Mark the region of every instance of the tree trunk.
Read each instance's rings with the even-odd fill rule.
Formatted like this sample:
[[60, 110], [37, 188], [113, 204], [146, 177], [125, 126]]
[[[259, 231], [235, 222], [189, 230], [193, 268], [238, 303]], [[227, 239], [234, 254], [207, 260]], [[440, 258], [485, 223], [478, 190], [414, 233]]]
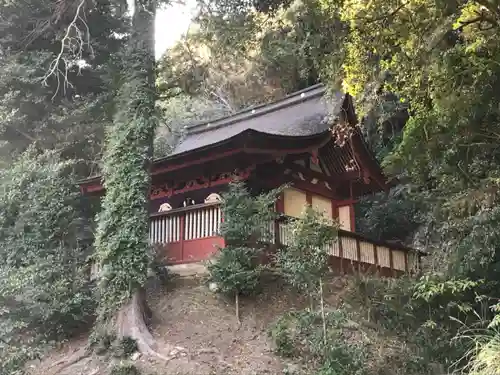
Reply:
[[323, 329], [323, 340], [326, 351], [327, 341], [327, 333], [324, 306], [323, 287], [322, 278], [319, 279], [320, 295], [320, 302], [322, 319]]
[[124, 56], [124, 69], [122, 73], [122, 84], [119, 90], [113, 124], [107, 131], [105, 150], [103, 161], [103, 176], [106, 193], [103, 199], [96, 237], [96, 247], [103, 270], [99, 284], [100, 288], [99, 318], [98, 323], [113, 322], [113, 329], [117, 330], [118, 337], [130, 337], [136, 340], [140, 351], [167, 359], [157, 352], [155, 341], [148, 329], [145, 319], [148, 311], [143, 290], [147, 277], [149, 254], [149, 196], [151, 181], [150, 173], [153, 151], [153, 143], [157, 122], [155, 107], [156, 94], [155, 85], [154, 24], [156, 4], [154, 0], [135, 0], [131, 34]]
[[241, 324], [240, 318], [239, 307], [239, 293], [237, 290], [235, 293], [235, 311], [236, 319], [238, 324]]
[[[121, 307], [122, 308], [118, 311], [116, 323], [117, 337], [120, 339], [127, 337], [133, 338], [136, 341], [138, 349], [143, 354], [161, 358], [168, 361], [174, 357], [161, 355], [160, 351], [165, 351], [165, 348], [159, 349], [157, 344], [148, 327], [147, 326], [146, 322], [150, 317], [150, 312], [147, 306], [144, 292], [142, 289], [137, 291], [129, 301]], [[170, 346], [167, 351], [171, 351]]]

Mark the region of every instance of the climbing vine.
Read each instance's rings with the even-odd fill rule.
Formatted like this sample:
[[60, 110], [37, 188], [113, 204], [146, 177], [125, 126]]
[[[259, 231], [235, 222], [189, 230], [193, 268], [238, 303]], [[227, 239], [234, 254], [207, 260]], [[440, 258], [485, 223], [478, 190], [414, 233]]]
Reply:
[[102, 203], [102, 210], [98, 217], [98, 226], [96, 236], [96, 249], [102, 269], [99, 285], [100, 295], [100, 319], [108, 319], [139, 290], [145, 285], [149, 255], [148, 232], [148, 203], [150, 184], [150, 168], [152, 160], [153, 140], [157, 123], [157, 116], [155, 110], [155, 67], [153, 43], [153, 27], [156, 2], [148, 0], [136, 1], [129, 45], [123, 56], [126, 68], [122, 75], [122, 82], [117, 101], [117, 108], [112, 127], [107, 130], [103, 169], [104, 186], [106, 190]]

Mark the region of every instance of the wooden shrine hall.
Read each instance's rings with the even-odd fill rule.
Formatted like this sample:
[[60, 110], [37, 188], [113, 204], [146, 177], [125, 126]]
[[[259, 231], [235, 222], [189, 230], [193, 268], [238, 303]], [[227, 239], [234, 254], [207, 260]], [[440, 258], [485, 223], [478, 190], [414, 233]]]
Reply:
[[[359, 130], [351, 96], [340, 93], [329, 96], [322, 85], [315, 85], [272, 103], [251, 108], [227, 117], [185, 128], [184, 137], [169, 156], [154, 161], [152, 171], [150, 238], [151, 244], [160, 247], [169, 264], [202, 261], [213, 255], [225, 241], [217, 234], [221, 220], [220, 195], [233, 179], [244, 179], [251, 192], [259, 193], [285, 184], [289, 186], [277, 200], [276, 209], [284, 217], [275, 223], [270, 223], [275, 245], [287, 245], [286, 217], [298, 217], [307, 203], [340, 223], [339, 239], [329, 247], [333, 266], [346, 270], [351, 267], [376, 269], [387, 275], [414, 270], [419, 265], [419, 253], [400, 245], [371, 240], [355, 232], [356, 225], [354, 205], [360, 196], [388, 189], [385, 176], [377, 162], [367, 147]], [[97, 176], [83, 181], [81, 187], [83, 194], [104, 194], [101, 178]], [[347, 129], [349, 134], [339, 139], [340, 132], [332, 132], [334, 125], [336, 129]]]

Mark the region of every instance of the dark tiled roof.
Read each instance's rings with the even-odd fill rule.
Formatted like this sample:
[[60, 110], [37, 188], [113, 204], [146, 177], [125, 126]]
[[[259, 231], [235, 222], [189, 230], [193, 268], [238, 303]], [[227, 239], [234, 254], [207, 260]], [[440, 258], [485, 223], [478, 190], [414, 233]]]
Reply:
[[179, 154], [221, 142], [248, 130], [252, 130], [268, 134], [293, 137], [302, 136], [310, 136], [324, 132], [330, 127], [331, 122], [326, 120], [328, 116], [339, 114], [345, 97], [343, 93], [337, 93], [326, 100], [324, 85], [315, 85], [286, 97], [278, 101], [245, 110], [236, 114], [213, 121], [192, 126], [187, 128], [183, 139], [174, 150], [173, 154]]

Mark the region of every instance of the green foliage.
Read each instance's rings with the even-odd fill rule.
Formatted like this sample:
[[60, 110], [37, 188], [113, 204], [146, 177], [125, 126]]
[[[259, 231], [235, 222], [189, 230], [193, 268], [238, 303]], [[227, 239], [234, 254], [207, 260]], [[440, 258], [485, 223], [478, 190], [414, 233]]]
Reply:
[[259, 285], [261, 274], [264, 268], [259, 263], [258, 250], [252, 248], [242, 247], [226, 247], [220, 249], [214, 261], [209, 264], [210, 279], [217, 283], [219, 289], [222, 293], [231, 294], [237, 293], [240, 294], [251, 294], [256, 292]]
[[470, 358], [470, 362], [463, 368], [464, 372], [470, 375], [496, 375], [500, 374], [500, 334], [497, 330], [493, 329], [480, 334], [476, 333], [471, 336], [467, 336], [472, 342], [472, 348], [467, 352], [467, 356]]
[[133, 363], [127, 362], [120, 362], [119, 364], [115, 364], [112, 368], [110, 372], [110, 375], [140, 375], [140, 371], [139, 370]]
[[[341, 52], [343, 37], [347, 30], [346, 24], [342, 22], [337, 8], [324, 9], [321, 1], [313, 0], [284, 1], [274, 12], [267, 14], [259, 12], [254, 8], [248, 6], [247, 1], [222, 0], [210, 0], [208, 8], [203, 8], [185, 39], [166, 52], [160, 67], [160, 79], [162, 87], [167, 87], [171, 92], [177, 90], [192, 96], [204, 98], [223, 107], [231, 113], [242, 108], [268, 101], [317, 83], [331, 62], [323, 58]], [[212, 11], [219, 8], [221, 13]]]
[[89, 337], [88, 344], [89, 349], [93, 350], [97, 355], [102, 355], [108, 352], [116, 341], [116, 335], [106, 330], [104, 326], [99, 326], [91, 332]]
[[168, 271], [166, 262], [161, 248], [154, 248], [151, 256], [150, 261], [149, 267], [156, 277], [162, 284], [166, 284], [170, 277], [169, 271]]
[[115, 357], [124, 358], [128, 358], [133, 354], [138, 351], [137, 341], [135, 339], [126, 336], [118, 340], [116, 340], [112, 343], [111, 348], [112, 352]]
[[[345, 57], [342, 61], [345, 87], [363, 99], [366, 111], [377, 107], [380, 98], [390, 95], [408, 109], [409, 118], [401, 134], [391, 138], [395, 141], [382, 157], [387, 170], [409, 180], [416, 188], [417, 200], [425, 200], [425, 207], [415, 217], [427, 233], [424, 244], [437, 249], [439, 254], [438, 263], [449, 265], [449, 274], [477, 278], [487, 274], [490, 280], [497, 280], [498, 262], [495, 256], [496, 252], [498, 217], [495, 210], [497, 200], [499, 160], [497, 145], [498, 127], [500, 123], [498, 79], [499, 71], [498, 4], [473, 1], [408, 1], [400, 4], [381, 1], [367, 2], [352, 0], [342, 10], [342, 19], [349, 24]], [[329, 7], [336, 7], [338, 2], [332, 1]], [[395, 210], [396, 218], [402, 213]]]
[[274, 209], [274, 204], [279, 194], [283, 188], [274, 189], [269, 192], [253, 196], [250, 191], [246, 188], [243, 182], [237, 181], [230, 184], [228, 191], [223, 194], [222, 212], [224, 220], [221, 224], [220, 232], [227, 245], [233, 246], [255, 246], [257, 249], [271, 240], [271, 233], [269, 230], [270, 223], [277, 218], [277, 214]]
[[325, 218], [323, 214], [316, 211], [312, 207], [308, 206], [304, 211], [302, 217], [295, 219], [291, 219], [289, 226], [290, 237], [288, 246], [279, 250], [276, 256], [276, 260], [277, 264], [287, 281], [295, 287], [311, 295], [318, 291], [320, 279], [324, 277], [328, 271], [328, 259], [327, 246], [335, 240], [337, 236], [337, 226], [329, 219]]
[[0, 18], [2, 22], [0, 69], [0, 117], [2, 121], [0, 128], [0, 162], [7, 165], [32, 144], [36, 144], [39, 149], [58, 149], [66, 158], [81, 158], [85, 160], [79, 167], [86, 176], [94, 168], [101, 150], [104, 126], [111, 118], [113, 91], [113, 69], [119, 69], [116, 53], [126, 39], [117, 36], [124, 33], [123, 23], [115, 3], [105, 0], [86, 2], [84, 7], [85, 17], [78, 20], [77, 25], [82, 31], [82, 38], [86, 39], [85, 31], [90, 29], [89, 45], [84, 44], [81, 58], [86, 64], [82, 65], [67, 61], [61, 62], [56, 73], [43, 84], [42, 80], [49, 70], [50, 64], [60, 51], [62, 34], [74, 16], [76, 4], [66, 7], [56, 7], [52, 1], [1, 1], [0, 6]]
[[[164, 157], [171, 153], [173, 149], [182, 137], [186, 127], [205, 121], [209, 121], [229, 114], [229, 110], [221, 104], [202, 97], [190, 97], [184, 94], [171, 94], [167, 91], [164, 98], [159, 102], [158, 107], [162, 115], [162, 120], [157, 129], [156, 136], [154, 142], [154, 153], [155, 157]], [[158, 90], [161, 92], [166, 90], [160, 82]]]
[[231, 294], [250, 294], [256, 291], [259, 284], [261, 274], [264, 268], [261, 264], [262, 260], [259, 256], [270, 239], [269, 227], [275, 218], [274, 203], [281, 189], [275, 190], [253, 197], [242, 182], [235, 182], [230, 184], [228, 191], [223, 194], [222, 212], [224, 219], [220, 230], [227, 246], [219, 250], [215, 260], [208, 265], [211, 280], [216, 282], [220, 291]]
[[25, 375], [24, 367], [27, 361], [36, 359], [41, 357], [41, 350], [35, 346], [29, 345], [4, 345], [3, 343], [0, 353], [0, 358], [2, 358], [2, 362], [0, 365], [0, 375]]
[[70, 161], [61, 161], [55, 153], [47, 152], [39, 155], [31, 150], [21, 156], [10, 168], [0, 171], [0, 243], [0, 276], [2, 280], [0, 287], [0, 350], [2, 358], [1, 373], [10, 373], [25, 360], [32, 358], [38, 344], [75, 333], [88, 323], [94, 312], [94, 304], [88, 282], [88, 271], [86, 261], [91, 252], [88, 242], [88, 229], [80, 212], [80, 199], [73, 172], [76, 164]]
[[389, 240], [397, 240], [408, 243], [411, 243], [415, 234], [425, 221], [425, 205], [412, 190], [413, 187], [408, 185], [400, 185], [389, 190], [389, 194], [383, 193], [379, 193], [372, 196], [364, 197], [358, 202], [356, 209], [357, 224], [356, 229], [370, 238], [388, 241]]
[[100, 318], [105, 320], [111, 318], [124, 303], [145, 284], [151, 251], [148, 240], [149, 234], [149, 217], [148, 208], [150, 184], [150, 167], [153, 155], [153, 142], [158, 121], [158, 116], [155, 109], [155, 69], [153, 38], [155, 6], [153, 1], [137, 1], [132, 22], [132, 33], [125, 52], [124, 68], [121, 75], [121, 83], [112, 125], [107, 130], [107, 135], [103, 167], [103, 175], [106, 192], [99, 215], [95, 243], [96, 251], [102, 267], [101, 277], [99, 281], [100, 297], [99, 310]]
[[[481, 304], [482, 299], [479, 293], [482, 289], [480, 283], [469, 280], [444, 278], [443, 276], [424, 276], [417, 280], [405, 278], [396, 280], [365, 277], [357, 278], [347, 299], [352, 306], [366, 314], [365, 318], [381, 327], [387, 334], [396, 336], [405, 343], [408, 350], [405, 368], [413, 373], [433, 373], [438, 368], [446, 368], [461, 365], [468, 347], [463, 341], [455, 339], [468, 325], [475, 324], [477, 320], [474, 311], [482, 311]], [[470, 301], [477, 301], [475, 305]]]
[[367, 353], [367, 342], [360, 337], [353, 340], [350, 333], [353, 323], [344, 310], [330, 311], [325, 315], [328, 329], [326, 346], [324, 341], [321, 314], [307, 310], [295, 311], [282, 315], [270, 329], [269, 334], [272, 338], [275, 346], [275, 350], [280, 356], [298, 358], [309, 366], [317, 369], [316, 375], [347, 374], [363, 374], [366, 363]]

